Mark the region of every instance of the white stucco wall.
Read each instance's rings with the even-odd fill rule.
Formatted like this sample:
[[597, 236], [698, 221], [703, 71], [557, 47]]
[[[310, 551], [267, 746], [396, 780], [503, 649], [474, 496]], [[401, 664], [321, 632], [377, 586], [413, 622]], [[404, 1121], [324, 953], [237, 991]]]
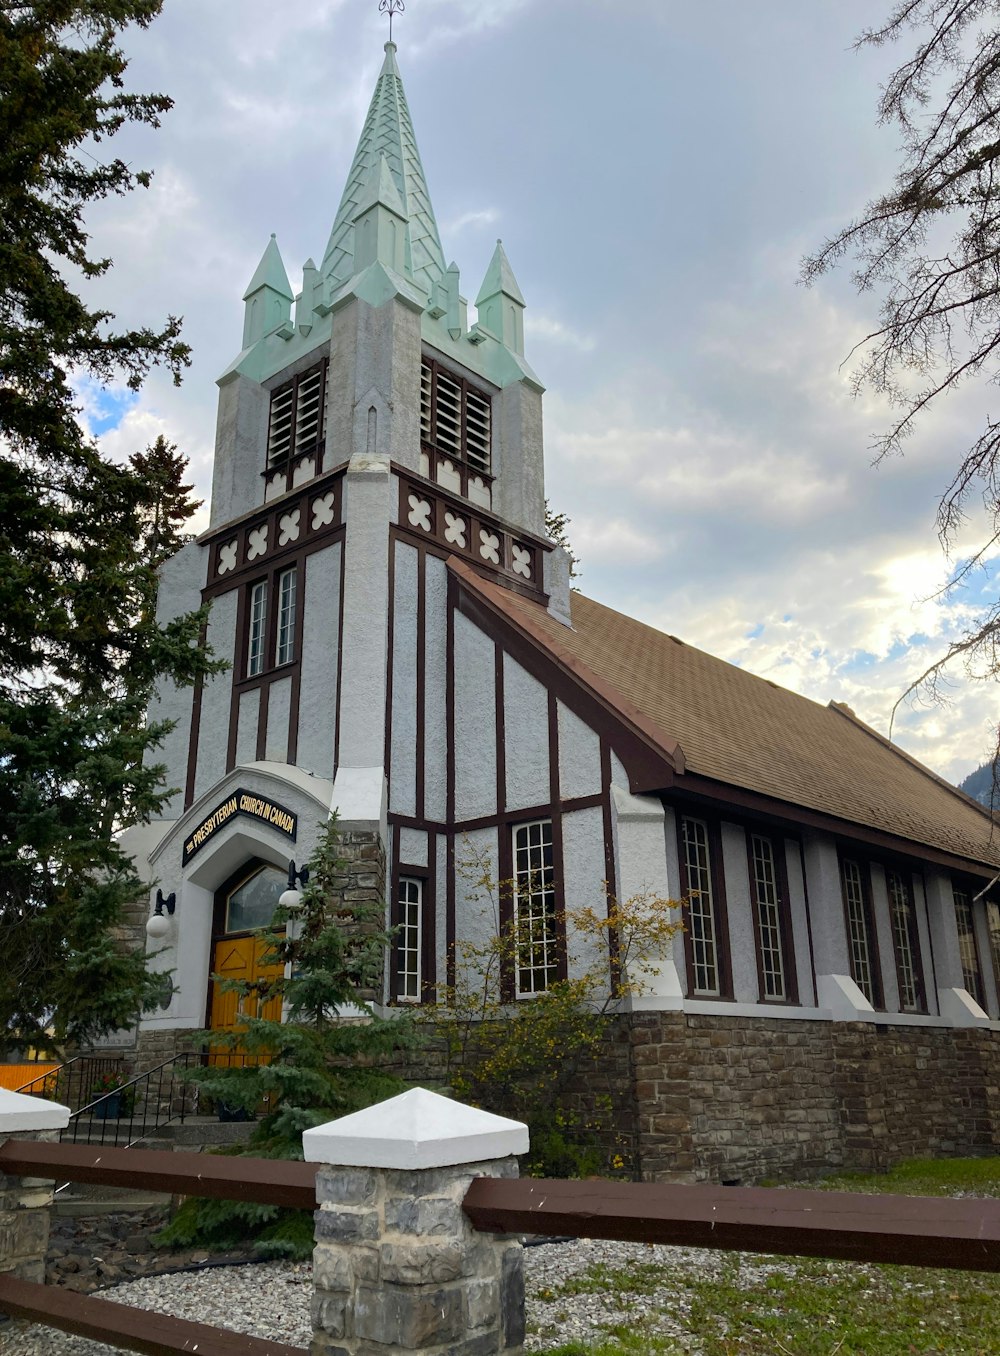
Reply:
[[546, 689], [506, 653], [503, 657], [504, 729], [507, 810], [512, 810], [547, 803], [550, 797], [548, 723], [548, 699]]
[[301, 661], [297, 763], [325, 779], [333, 776], [339, 642], [340, 574], [342, 562], [342, 547], [338, 543], [308, 557], [306, 564], [304, 614]]
[[256, 756], [261, 688], [252, 688], [240, 693], [239, 700], [237, 731], [236, 760], [240, 763], [248, 763], [254, 761]]
[[459, 821], [496, 813], [496, 716], [494, 643], [462, 615], [455, 614], [455, 778], [456, 815]]
[[[202, 694], [195, 790], [195, 800], [225, 775], [233, 676], [231, 669], [205, 680]], [[236, 648], [236, 622], [237, 594], [233, 591], [217, 597], [213, 604], [207, 632], [208, 642], [216, 654], [232, 659]]]
[[559, 744], [559, 771], [560, 793], [565, 800], [597, 794], [601, 791], [600, 737], [561, 701], [557, 705]]
[[428, 818], [441, 822], [445, 821], [447, 805], [447, 574], [444, 562], [432, 556], [425, 556], [425, 679], [424, 720], [425, 768], [425, 812]]
[[392, 812], [409, 816], [416, 815], [417, 703], [417, 582], [418, 554], [416, 549], [401, 542], [396, 542], [394, 568], [392, 715], [392, 762], [390, 772], [390, 808]]

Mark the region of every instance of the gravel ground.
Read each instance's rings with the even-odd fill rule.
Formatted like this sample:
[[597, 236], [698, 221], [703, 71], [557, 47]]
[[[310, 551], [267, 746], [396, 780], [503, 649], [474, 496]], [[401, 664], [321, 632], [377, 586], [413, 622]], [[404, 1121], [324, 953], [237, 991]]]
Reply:
[[[676, 1290], [643, 1294], [622, 1292], [558, 1296], [554, 1292], [570, 1278], [600, 1262], [619, 1268], [653, 1262], [679, 1268], [696, 1268], [703, 1277], [717, 1273], [726, 1253], [618, 1242], [583, 1240], [530, 1247], [525, 1250], [528, 1335], [526, 1350], [537, 1351], [573, 1339], [585, 1341], [599, 1337], [603, 1325], [648, 1323], [653, 1330], [676, 1338], [683, 1350], [696, 1351], [683, 1324], [683, 1306], [679, 1310], [680, 1323], [664, 1311], [684, 1304]], [[102, 1291], [101, 1297], [307, 1347], [311, 1337], [310, 1319], [311, 1267], [307, 1263], [272, 1263], [217, 1268], [145, 1278]], [[0, 1351], [5, 1356], [106, 1356], [113, 1348], [38, 1326], [12, 1328], [0, 1328]], [[770, 1272], [782, 1264], [775, 1259], [742, 1256], [741, 1273], [749, 1279], [757, 1266]]]

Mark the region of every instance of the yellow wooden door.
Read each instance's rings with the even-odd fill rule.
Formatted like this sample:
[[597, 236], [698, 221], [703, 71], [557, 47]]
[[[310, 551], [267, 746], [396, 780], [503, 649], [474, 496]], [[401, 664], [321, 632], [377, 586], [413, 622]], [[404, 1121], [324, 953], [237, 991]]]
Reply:
[[[259, 1017], [266, 1020], [279, 1021], [281, 1015], [282, 999], [278, 994], [261, 1004], [252, 997], [243, 996], [237, 991], [223, 989], [220, 980], [234, 980], [248, 983], [277, 978], [284, 974], [281, 962], [267, 964], [264, 959], [270, 949], [267, 941], [258, 934], [222, 938], [216, 942], [213, 952], [210, 1026], [212, 1030], [238, 1031], [246, 1017]], [[227, 1063], [245, 1054], [238, 1047], [220, 1048], [210, 1050], [210, 1063]]]

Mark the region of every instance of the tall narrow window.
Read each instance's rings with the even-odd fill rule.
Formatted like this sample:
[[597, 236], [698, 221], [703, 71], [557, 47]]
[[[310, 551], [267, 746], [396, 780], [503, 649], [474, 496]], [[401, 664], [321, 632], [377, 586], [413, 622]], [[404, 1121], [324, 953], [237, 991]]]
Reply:
[[786, 1001], [789, 997], [789, 986], [786, 974], [785, 945], [785, 917], [787, 902], [782, 897], [773, 845], [770, 839], [756, 834], [750, 834], [750, 851], [751, 883], [756, 908], [761, 990], [761, 998], [765, 1001]]
[[842, 862], [842, 885], [847, 924], [851, 971], [855, 983], [874, 1008], [881, 1007], [881, 990], [875, 962], [874, 939], [871, 912], [868, 894], [859, 864], [845, 858]]
[[544, 992], [558, 977], [559, 941], [557, 922], [551, 821], [545, 820], [517, 826], [513, 832], [514, 866], [514, 911], [516, 990], [518, 998]]
[[399, 881], [398, 900], [397, 967], [396, 997], [401, 1001], [414, 1002], [420, 999], [421, 968], [420, 964], [423, 892], [423, 881], [414, 877], [401, 877]]
[[953, 892], [964, 986], [975, 1002], [985, 1009], [985, 998], [978, 951], [975, 938], [972, 903], [967, 891], [953, 887]]
[[276, 662], [279, 666], [290, 662], [294, 659], [296, 595], [296, 571], [294, 567], [281, 572], [278, 576], [278, 614]]
[[886, 871], [886, 881], [895, 956], [900, 1009], [905, 1012], [925, 1011], [922, 974], [919, 956], [919, 941], [912, 892], [909, 882], [900, 872]]
[[986, 904], [988, 928], [993, 969], [998, 995], [1000, 995], [1000, 903], [994, 900], [988, 900]]
[[687, 932], [690, 948], [693, 993], [700, 996], [720, 996], [722, 992], [719, 961], [716, 917], [708, 829], [703, 821], [684, 817], [681, 822], [681, 838], [687, 897]]
[[247, 665], [247, 677], [260, 675], [264, 668], [267, 624], [267, 581], [260, 581], [252, 586], [250, 596], [250, 620], [248, 638]]

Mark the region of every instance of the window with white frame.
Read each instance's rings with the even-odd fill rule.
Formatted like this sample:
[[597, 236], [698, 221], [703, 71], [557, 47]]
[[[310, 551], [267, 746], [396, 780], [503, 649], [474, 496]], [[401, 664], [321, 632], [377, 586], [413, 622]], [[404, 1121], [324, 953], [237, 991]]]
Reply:
[[985, 996], [977, 946], [975, 936], [972, 902], [968, 891], [953, 886], [953, 892], [964, 986], [970, 995], [981, 1007], [985, 1008]]
[[278, 607], [276, 653], [276, 662], [278, 666], [292, 662], [294, 657], [296, 598], [297, 584], [296, 569], [293, 567], [280, 572], [277, 579]]
[[543, 992], [557, 979], [559, 964], [559, 940], [557, 920], [552, 828], [551, 820], [542, 820], [516, 826], [513, 831], [513, 899], [515, 942], [516, 995], [526, 997]]
[[783, 907], [772, 840], [761, 835], [750, 834], [751, 881], [756, 908], [761, 981], [761, 996], [763, 1000], [783, 1002], [788, 998], [783, 932]]
[[265, 665], [267, 622], [267, 580], [261, 580], [254, 584], [250, 589], [248, 639], [246, 672], [248, 677], [256, 676], [263, 672]]
[[899, 872], [890, 870], [885, 873], [896, 965], [900, 1010], [906, 1012], [919, 1012], [925, 1010], [922, 975], [919, 958], [919, 942], [912, 891], [909, 881]]
[[258, 677], [270, 669], [293, 663], [296, 652], [296, 626], [298, 583], [296, 567], [292, 566], [279, 571], [270, 577], [256, 582], [249, 588], [247, 618], [246, 678]]
[[400, 1001], [415, 1002], [421, 998], [421, 940], [423, 897], [423, 882], [420, 878], [403, 876], [399, 880], [397, 900], [398, 910], [396, 996]]
[[876, 969], [871, 912], [868, 893], [860, 865], [854, 860], [842, 859], [841, 866], [842, 886], [846, 917], [852, 979], [874, 1008], [881, 1007], [881, 992]]
[[681, 819], [681, 840], [685, 873], [687, 901], [686, 921], [690, 950], [692, 992], [699, 996], [720, 996], [722, 992], [718, 945], [718, 934], [708, 826], [704, 821], [686, 817]]
[[986, 900], [986, 913], [991, 955], [995, 980], [998, 993], [1000, 993], [1000, 903], [994, 900]]

